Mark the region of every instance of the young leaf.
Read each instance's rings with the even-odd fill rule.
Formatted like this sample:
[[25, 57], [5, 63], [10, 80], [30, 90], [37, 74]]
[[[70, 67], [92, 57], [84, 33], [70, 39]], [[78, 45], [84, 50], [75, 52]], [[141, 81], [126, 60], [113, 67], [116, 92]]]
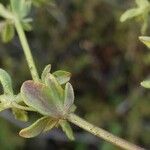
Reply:
[[36, 83], [33, 81], [27, 81], [25, 82], [24, 82], [21, 88], [21, 94], [23, 99], [26, 104], [32, 107], [40, 113], [44, 115], [51, 116], [55, 118], [57, 118], [61, 116], [62, 114], [61, 106], [55, 101], [54, 97], [51, 96], [51, 91], [48, 87], [41, 83]]
[[69, 83], [67, 83], [65, 87], [65, 96], [64, 105], [64, 109], [66, 112], [70, 109], [74, 102], [74, 93], [72, 85]]
[[59, 84], [63, 84], [67, 83], [70, 79], [71, 77], [71, 73], [69, 72], [64, 71], [60, 70], [53, 73], [53, 74], [57, 79], [59, 83]]
[[0, 68], [0, 81], [2, 85], [4, 92], [4, 94], [13, 94], [12, 83], [10, 75], [4, 70]]
[[56, 78], [54, 77], [55, 76], [49, 73], [46, 77], [45, 82], [45, 84], [49, 87], [50, 91], [49, 91], [51, 95], [52, 99], [54, 99], [58, 106], [59, 105], [61, 108], [63, 105], [63, 100], [64, 102], [63, 95], [64, 97], [64, 92], [61, 86], [58, 82]]
[[146, 88], [150, 88], [150, 79], [149, 81], [145, 81], [141, 82], [141, 85]]
[[43, 132], [45, 128], [49, 121], [49, 117], [43, 117], [41, 118], [34, 123], [30, 126], [26, 128], [21, 130], [19, 133], [19, 135], [25, 138], [31, 138], [36, 136]]
[[146, 36], [140, 36], [139, 38], [141, 42], [143, 42], [149, 49], [150, 47], [150, 37]]
[[45, 79], [48, 74], [49, 74], [51, 69], [51, 65], [50, 64], [46, 66], [43, 71], [41, 77], [42, 82], [45, 83]]
[[26, 111], [15, 108], [12, 108], [12, 111], [14, 115], [17, 120], [24, 121], [24, 122], [28, 121], [28, 116]]
[[72, 129], [70, 125], [67, 121], [64, 120], [60, 122], [60, 124], [62, 128], [63, 131], [65, 132], [67, 136], [70, 140], [74, 140], [75, 139], [74, 136]]
[[5, 26], [4, 26], [2, 31], [1, 32], [2, 41], [6, 43], [12, 40], [15, 34], [15, 30], [13, 25], [8, 23], [6, 23]]

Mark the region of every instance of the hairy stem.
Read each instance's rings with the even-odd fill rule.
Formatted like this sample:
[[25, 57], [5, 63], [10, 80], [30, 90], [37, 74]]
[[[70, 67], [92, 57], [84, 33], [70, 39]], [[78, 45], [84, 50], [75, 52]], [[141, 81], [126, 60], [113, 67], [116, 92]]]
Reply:
[[21, 24], [19, 20], [17, 18], [15, 21], [15, 25], [20, 41], [23, 48], [24, 53], [28, 64], [29, 70], [30, 68], [31, 75], [34, 81], [39, 81], [39, 76], [34, 62], [33, 58], [28, 42], [25, 34]]
[[99, 128], [95, 126], [90, 123], [89, 123], [83, 119], [78, 116], [74, 114], [70, 114], [67, 118], [69, 121], [85, 130], [105, 140], [117, 146], [126, 150], [145, 150], [142, 148], [137, 146], [122, 139], [108, 132], [103, 129]]

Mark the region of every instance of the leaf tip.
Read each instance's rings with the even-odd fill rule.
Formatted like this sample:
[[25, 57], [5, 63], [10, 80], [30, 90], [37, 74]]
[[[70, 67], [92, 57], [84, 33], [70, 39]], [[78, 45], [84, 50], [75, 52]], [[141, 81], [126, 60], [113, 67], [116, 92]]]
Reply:
[[30, 137], [24, 129], [23, 129], [19, 132], [19, 136], [26, 138], [31, 138], [31, 135]]

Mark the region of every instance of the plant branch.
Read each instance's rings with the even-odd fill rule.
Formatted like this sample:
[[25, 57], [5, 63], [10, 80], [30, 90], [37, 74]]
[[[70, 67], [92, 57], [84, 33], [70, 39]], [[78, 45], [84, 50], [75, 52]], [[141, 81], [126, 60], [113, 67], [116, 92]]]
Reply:
[[15, 25], [20, 41], [23, 48], [24, 53], [28, 64], [29, 70], [30, 68], [31, 75], [34, 81], [39, 81], [39, 76], [34, 62], [33, 58], [28, 42], [25, 34], [21, 24], [19, 20], [16, 18], [15, 23]]
[[32, 108], [20, 105], [16, 103], [12, 103], [12, 106], [19, 109], [29, 111], [37, 111]]
[[97, 127], [89, 123], [83, 119], [78, 116], [74, 114], [69, 114], [67, 118], [68, 120], [69, 121], [74, 124], [87, 131], [103, 139], [117, 146], [126, 150], [144, 150], [144, 148], [139, 147], [124, 140], [108, 132], [103, 129]]

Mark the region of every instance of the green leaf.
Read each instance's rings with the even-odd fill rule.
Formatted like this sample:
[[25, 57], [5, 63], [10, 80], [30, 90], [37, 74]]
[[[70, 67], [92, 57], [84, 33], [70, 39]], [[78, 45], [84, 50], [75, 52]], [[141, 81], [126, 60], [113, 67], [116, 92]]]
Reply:
[[150, 47], [150, 37], [146, 36], [140, 36], [139, 38], [141, 42], [143, 42], [149, 49]]
[[22, 19], [28, 15], [31, 9], [31, 0], [9, 0], [11, 1], [11, 5], [12, 11], [16, 14], [14, 15], [18, 16], [18, 18]]
[[49, 117], [43, 117], [41, 118], [34, 123], [30, 126], [26, 128], [21, 130], [19, 133], [19, 135], [25, 138], [31, 138], [36, 136], [43, 132], [45, 128], [49, 121]]
[[50, 130], [54, 127], [58, 125], [59, 120], [55, 119], [56, 118], [49, 117], [49, 120], [45, 127], [44, 131], [42, 132], [46, 132]]
[[66, 71], [59, 70], [59, 71], [54, 72], [53, 74], [57, 79], [60, 84], [64, 84], [68, 82], [69, 81], [71, 77], [71, 73]]
[[28, 121], [28, 116], [26, 111], [15, 108], [12, 108], [12, 111], [16, 119], [21, 120], [19, 121], [24, 121], [24, 122]]
[[25, 31], [31, 31], [33, 28], [31, 24], [32, 21], [34, 21], [30, 18], [24, 18], [26, 19], [22, 19], [21, 24], [22, 22], [22, 26]]
[[20, 13], [20, 9], [21, 5], [24, 0], [18, 0], [20, 1], [16, 0], [10, 0], [11, 6], [13, 12]]
[[53, 75], [49, 73], [46, 77], [45, 82], [45, 84], [49, 87], [49, 91], [51, 95], [52, 99], [54, 99], [57, 105], [62, 106], [63, 106], [64, 98], [63, 99], [64, 95], [64, 92], [61, 86], [57, 80], [54, 76], [55, 75]]
[[22, 26], [25, 31], [32, 31], [32, 25], [29, 23], [23, 23]]
[[31, 8], [31, 3], [32, 5], [31, 0], [25, 0], [27, 1], [24, 0], [24, 2], [22, 2], [21, 7], [22, 7], [21, 12], [21, 18], [23, 18], [27, 16], [30, 12]]
[[63, 131], [65, 132], [67, 136], [70, 140], [74, 140], [75, 139], [74, 136], [72, 129], [70, 125], [67, 121], [64, 120], [60, 122], [60, 124], [62, 128]]
[[146, 88], [150, 88], [150, 80], [145, 81], [141, 82], [141, 86], [145, 87]]
[[132, 9], [130, 9], [124, 12], [121, 16], [120, 21], [123, 22], [127, 20], [128, 19], [130, 19], [134, 17], [138, 16], [142, 13], [141, 10], [142, 9], [134, 8]]
[[0, 16], [7, 19], [13, 19], [13, 16], [11, 12], [9, 12], [0, 2]]
[[13, 94], [12, 83], [10, 75], [4, 70], [0, 68], [0, 81], [2, 85], [4, 92], [4, 94]]
[[33, 81], [27, 81], [25, 82], [24, 82], [21, 88], [21, 94], [25, 103], [30, 106], [32, 107], [40, 113], [44, 115], [53, 116], [51, 117], [57, 118], [61, 116], [62, 114], [62, 106], [58, 104], [54, 97], [52, 95], [51, 91], [48, 87], [41, 83], [37, 83]]
[[12, 40], [15, 34], [15, 30], [13, 25], [8, 23], [6, 23], [5, 26], [4, 26], [2, 31], [1, 32], [2, 41], [6, 43]]
[[64, 109], [67, 113], [69, 109], [70, 109], [74, 102], [74, 93], [72, 85], [69, 83], [67, 83], [65, 87], [65, 96], [64, 105]]
[[41, 77], [42, 82], [45, 83], [45, 79], [48, 74], [49, 74], [51, 69], [51, 65], [50, 64], [46, 66], [43, 71]]

